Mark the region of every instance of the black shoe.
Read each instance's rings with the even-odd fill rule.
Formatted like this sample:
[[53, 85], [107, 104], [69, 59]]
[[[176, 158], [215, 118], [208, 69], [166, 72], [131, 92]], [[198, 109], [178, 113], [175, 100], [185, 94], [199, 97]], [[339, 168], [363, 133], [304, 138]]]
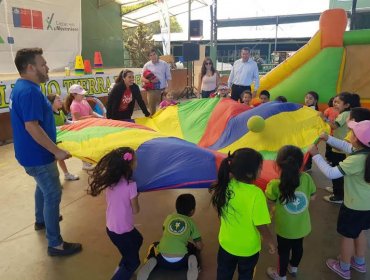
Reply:
[[48, 255], [51, 256], [66, 256], [75, 254], [81, 251], [82, 249], [82, 245], [79, 243], [69, 243], [64, 241], [63, 244], [63, 249], [57, 249], [53, 247], [48, 247]]
[[[35, 222], [34, 227], [35, 231], [44, 230], [45, 228], [45, 223], [39, 223]], [[63, 216], [61, 214], [59, 217], [59, 222], [63, 220]]]

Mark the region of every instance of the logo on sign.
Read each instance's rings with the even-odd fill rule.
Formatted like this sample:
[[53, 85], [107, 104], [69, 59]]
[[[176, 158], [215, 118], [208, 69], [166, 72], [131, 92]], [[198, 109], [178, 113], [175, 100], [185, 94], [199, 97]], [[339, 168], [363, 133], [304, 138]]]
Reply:
[[14, 27], [19, 28], [39, 29], [42, 30], [43, 28], [43, 16], [41, 11], [22, 8], [14, 7], [12, 7], [13, 23]]

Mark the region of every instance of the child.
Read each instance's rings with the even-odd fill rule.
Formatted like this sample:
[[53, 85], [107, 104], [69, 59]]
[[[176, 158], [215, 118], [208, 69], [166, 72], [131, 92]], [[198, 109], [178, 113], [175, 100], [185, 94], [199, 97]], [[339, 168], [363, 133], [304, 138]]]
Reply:
[[106, 218], [106, 231], [111, 240], [121, 253], [122, 257], [118, 267], [112, 279], [117, 280], [123, 279], [129, 280], [140, 264], [139, 251], [143, 241], [142, 235], [134, 226], [134, 221], [133, 214], [137, 214], [140, 209], [138, 201], [138, 195], [136, 183], [132, 179], [133, 171], [136, 166], [136, 159], [134, 151], [128, 147], [121, 147], [110, 152], [103, 157], [98, 163], [89, 179], [90, 193], [93, 196], [97, 196], [106, 188], [106, 199], [107, 203]]
[[227, 85], [226, 83], [221, 83], [217, 89], [217, 92], [213, 93], [210, 94], [210, 98], [218, 97], [223, 98], [228, 97], [230, 93], [230, 89]]
[[[152, 249], [149, 254], [147, 263], [141, 268], [138, 274], [138, 280], [144, 280], [148, 279], [150, 272], [157, 266], [170, 269], [179, 270], [177, 269], [187, 268], [187, 280], [198, 279], [198, 262], [196, 257], [203, 246], [200, 234], [195, 224], [191, 218], [195, 212], [196, 202], [194, 196], [191, 194], [181, 194], [176, 201], [176, 213], [168, 215], [163, 224], [163, 235], [157, 247], [158, 254], [156, 257], [154, 250]], [[189, 242], [189, 238], [193, 240], [194, 244]]]
[[339, 113], [334, 107], [334, 103], [335, 97], [330, 98], [330, 99], [328, 103], [328, 108], [326, 108], [323, 114], [326, 120], [330, 122], [334, 122], [336, 118], [339, 114]]
[[344, 177], [344, 202], [341, 207], [339, 212], [337, 224], [337, 232], [342, 235], [341, 242], [341, 251], [339, 259], [329, 259], [325, 262], [330, 269], [345, 279], [350, 279], [351, 276], [350, 267], [362, 273], [366, 273], [365, 255], [366, 253], [366, 241], [365, 230], [370, 229], [370, 125], [370, 121], [366, 120], [361, 122], [348, 121], [348, 126], [351, 130], [350, 143], [333, 137], [323, 133], [320, 138], [332, 146], [349, 154], [347, 158], [334, 167], [329, 166], [325, 160], [320, 155], [316, 146], [312, 146], [309, 151], [312, 156], [314, 161], [326, 177], [332, 179]]
[[241, 97], [242, 103], [248, 106], [253, 107], [250, 103], [251, 103], [253, 96], [252, 98], [252, 94], [251, 91], [246, 90], [242, 92]]
[[[65, 101], [64, 107], [67, 112], [71, 112], [72, 116], [72, 121], [76, 121], [88, 118], [100, 118], [103, 117], [94, 112], [89, 104], [86, 100], [84, 96], [87, 92], [78, 84], [73, 84], [69, 89], [69, 93]], [[82, 169], [85, 170], [92, 170], [94, 167], [89, 162], [82, 161], [83, 164]]]
[[260, 98], [260, 102], [261, 104], [266, 103], [270, 101], [270, 93], [266, 90], [262, 90], [260, 93], [259, 100]]
[[174, 100], [174, 97], [172, 92], [168, 92], [166, 96], [166, 99], [162, 101], [159, 105], [160, 109], [163, 109], [169, 106], [176, 105], [178, 104], [178, 102]]
[[[55, 122], [56, 126], [61, 126], [67, 123], [69, 123], [66, 119], [66, 118], [62, 109], [63, 105], [61, 100], [59, 96], [55, 94], [49, 94], [47, 97], [52, 106]], [[79, 180], [79, 177], [70, 173], [69, 172], [66, 165], [64, 160], [58, 160], [58, 164], [62, 170], [64, 174], [64, 178], [66, 181], [70, 181]]]
[[294, 276], [296, 276], [298, 266], [303, 255], [303, 238], [309, 234], [311, 230], [310, 214], [308, 209], [310, 198], [312, 199], [316, 191], [316, 187], [310, 175], [300, 171], [303, 163], [303, 152], [297, 147], [288, 145], [283, 147], [279, 150], [276, 161], [276, 164], [280, 172], [280, 179], [275, 179], [269, 182], [265, 191], [266, 197], [276, 203], [275, 222], [275, 230], [277, 237], [279, 260], [278, 269], [271, 267], [267, 268], [267, 273], [272, 279], [279, 280], [285, 280], [287, 271]]
[[[335, 122], [329, 122], [330, 126], [333, 130], [333, 136], [338, 139], [343, 140], [348, 132], [347, 122], [350, 112], [351, 108], [355, 107], [359, 107], [359, 97], [357, 94], [353, 94], [346, 92], [341, 92], [335, 99], [334, 103], [334, 107], [339, 113], [338, 117], [335, 120]], [[324, 200], [333, 203], [339, 204], [343, 203], [343, 177], [339, 177], [332, 180], [333, 188], [333, 194], [326, 196], [324, 196]], [[327, 160], [331, 162], [332, 166], [336, 166], [346, 158], [345, 154], [340, 151], [333, 149], [330, 156]]]
[[259, 175], [262, 167], [263, 158], [261, 154], [254, 150], [249, 148], [243, 148], [237, 150], [222, 161], [218, 173], [218, 179], [214, 186], [211, 187], [212, 197], [211, 202], [216, 209], [221, 222], [219, 234], [218, 238], [220, 243], [217, 260], [218, 265], [217, 272], [217, 279], [232, 279], [236, 267], [238, 264], [239, 279], [253, 279], [253, 272], [258, 260], [261, 247], [261, 233], [263, 236], [264, 240], [268, 242], [271, 254], [276, 250], [267, 226], [271, 222], [267, 206], [266, 199], [262, 190], [253, 184]]
[[72, 116], [72, 121], [76, 121], [88, 118], [94, 118], [101, 117], [101, 116], [93, 112], [92, 108], [86, 100], [84, 95], [87, 93], [81, 86], [77, 84], [73, 84], [69, 89], [69, 93], [65, 101], [65, 109], [67, 112], [71, 112]]
[[305, 102], [304, 102], [306, 106], [311, 108], [317, 111], [319, 111], [318, 105], [319, 97], [318, 93], [314, 91], [310, 91], [306, 93], [305, 98]]
[[287, 102], [287, 98], [284, 96], [279, 96], [275, 98], [275, 101], [280, 101], [278, 102], [286, 103]]

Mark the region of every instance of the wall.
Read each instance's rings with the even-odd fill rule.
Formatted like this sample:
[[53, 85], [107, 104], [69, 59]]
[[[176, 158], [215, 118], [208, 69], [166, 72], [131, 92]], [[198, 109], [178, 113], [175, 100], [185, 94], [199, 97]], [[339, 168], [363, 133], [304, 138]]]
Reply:
[[112, 1], [99, 1], [103, 3], [98, 7], [98, 0], [82, 0], [81, 4], [82, 6], [82, 55], [84, 59], [90, 59], [93, 66], [94, 54], [95, 51], [101, 51], [103, 62], [103, 68], [112, 67], [123, 67], [123, 57], [122, 21], [121, 18], [120, 5]]

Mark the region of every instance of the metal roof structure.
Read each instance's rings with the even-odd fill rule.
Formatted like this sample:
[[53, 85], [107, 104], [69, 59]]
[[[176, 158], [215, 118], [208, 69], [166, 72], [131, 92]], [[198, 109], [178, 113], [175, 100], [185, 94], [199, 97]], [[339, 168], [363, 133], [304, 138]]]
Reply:
[[[149, 4], [134, 10], [122, 15], [122, 27], [127, 28], [134, 27], [140, 24], [147, 24], [159, 20], [158, 9], [159, 9], [157, 1], [150, 3], [149, 1], [141, 0], [116, 0], [116, 2], [121, 4], [125, 6], [130, 6], [140, 4], [144, 4], [145, 2], [149, 2]], [[188, 12], [189, 4], [189, 0], [167, 0], [167, 3], [170, 16], [174, 16]], [[209, 6], [209, 0], [192, 0], [191, 6], [191, 10], [195, 10]]]

